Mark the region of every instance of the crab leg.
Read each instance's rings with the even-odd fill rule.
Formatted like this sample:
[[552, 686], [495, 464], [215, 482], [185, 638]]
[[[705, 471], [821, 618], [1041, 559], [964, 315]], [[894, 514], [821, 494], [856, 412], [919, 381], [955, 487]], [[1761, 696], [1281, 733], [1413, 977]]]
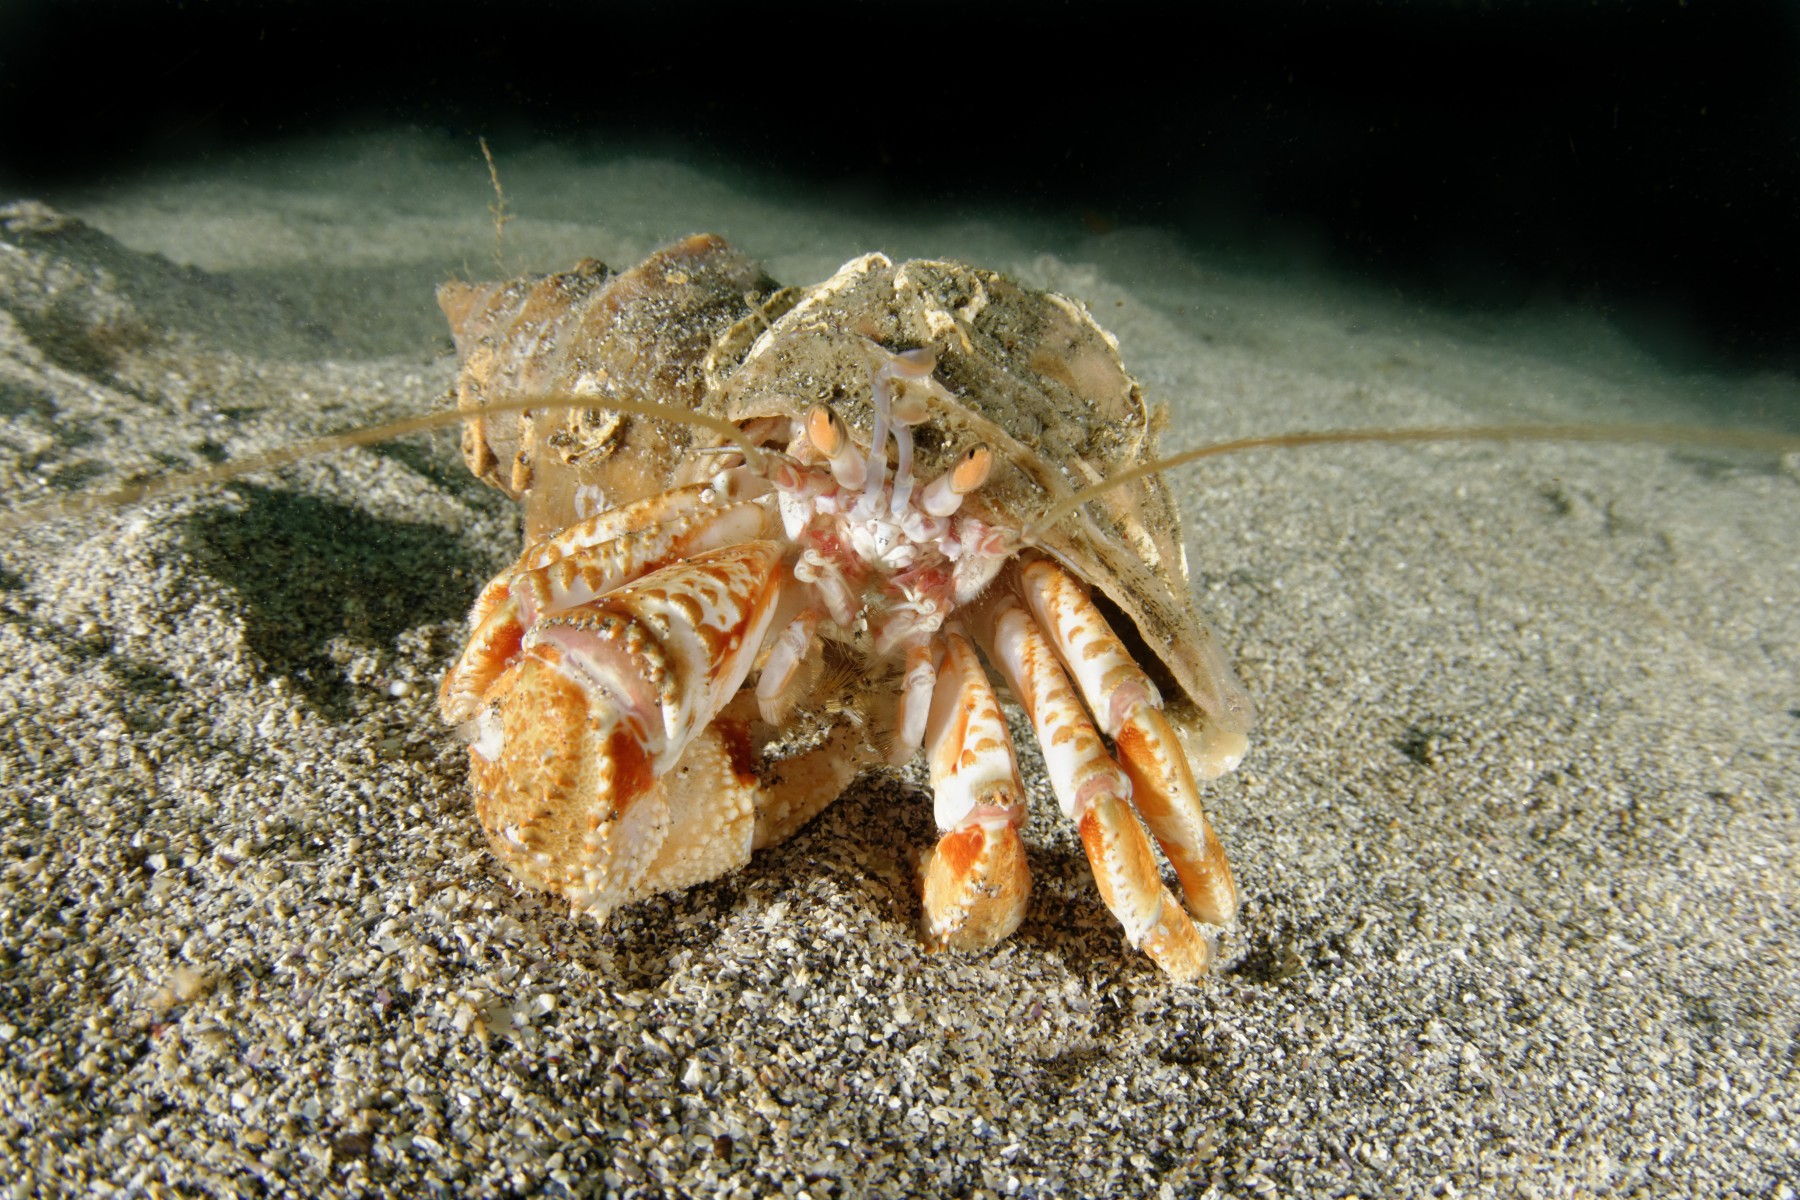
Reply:
[[[835, 800], [864, 768], [880, 760], [874, 747], [855, 724], [844, 720], [836, 725], [822, 743], [808, 751], [782, 759], [766, 778], [758, 775], [754, 796], [755, 820], [750, 849], [761, 850], [786, 840]], [[741, 778], [755, 769], [762, 752], [749, 731], [758, 714], [755, 694], [744, 690], [730, 702], [708, 730], [726, 739], [731, 748], [734, 768]]]
[[600, 511], [528, 546], [518, 562], [522, 569], [536, 568], [631, 535], [706, 518], [711, 510], [762, 495], [769, 490], [769, 484], [742, 467], [722, 471], [707, 481], [686, 485], [637, 501]]
[[1237, 893], [1223, 849], [1205, 816], [1186, 754], [1163, 713], [1158, 690], [1130, 656], [1079, 583], [1054, 563], [1040, 559], [1026, 564], [1019, 573], [1020, 588], [1031, 611], [1107, 736], [1113, 740], [1120, 762], [1132, 782], [1131, 799], [1176, 870], [1191, 913], [1200, 921], [1228, 926], [1236, 919]]
[[1025, 819], [1024, 795], [1005, 722], [992, 689], [967, 639], [955, 631], [946, 635], [925, 735], [940, 839], [921, 859], [924, 938], [931, 946], [975, 950], [991, 946], [1014, 932], [1022, 918], [1029, 893], [1029, 875], [1019, 831]]
[[762, 721], [773, 726], [781, 724], [793, 707], [804, 661], [816, 646], [816, 629], [826, 614], [818, 607], [806, 607], [781, 629], [763, 666], [755, 690]]
[[1010, 589], [996, 589], [978, 610], [984, 619], [978, 633], [988, 657], [997, 663], [1032, 720], [1055, 794], [1065, 815], [1077, 825], [1103, 901], [1123, 925], [1127, 938], [1176, 980], [1192, 981], [1204, 974], [1214, 954], [1211, 945], [1161, 881], [1154, 855], [1130, 802], [1132, 782], [1108, 754], [1047, 639], [1021, 601]]
[[[603, 511], [527, 546], [519, 559], [484, 588], [471, 612], [470, 627], [474, 630], [505, 599], [516, 576], [562, 563], [585, 562], [614, 576], [616, 587], [688, 553], [730, 543], [731, 537], [707, 536], [708, 530], [716, 530], [720, 507], [741, 508], [739, 502], [767, 490], [767, 483], [738, 468], [721, 472], [710, 481], [693, 484]], [[736, 540], [765, 534], [749, 532]]]
[[933, 649], [928, 638], [920, 638], [907, 647], [901, 694], [896, 715], [896, 729], [888, 761], [895, 765], [902, 765], [911, 760], [923, 743], [937, 690], [937, 678]]

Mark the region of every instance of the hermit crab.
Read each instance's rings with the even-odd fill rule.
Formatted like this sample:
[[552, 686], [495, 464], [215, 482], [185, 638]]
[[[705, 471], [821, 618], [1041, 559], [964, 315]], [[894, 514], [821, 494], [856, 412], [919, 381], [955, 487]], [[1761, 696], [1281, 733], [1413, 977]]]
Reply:
[[[1026, 799], [993, 676], [1016, 696], [1041, 747], [1061, 813], [1077, 827], [1101, 895], [1132, 941], [1177, 980], [1201, 977], [1235, 916], [1237, 892], [1194, 782], [1229, 772], [1245, 753], [1252, 708], [1189, 600], [1178, 513], [1154, 474], [1123, 481], [1044, 529], [1031, 527], [1050, 507], [1152, 458], [1158, 417], [1122, 364], [1116, 343], [1078, 303], [963, 264], [860, 256], [814, 288], [782, 288], [720, 238], [696, 235], [617, 275], [589, 260], [562, 274], [439, 290], [460, 354], [465, 457], [474, 473], [524, 502], [526, 549], [474, 603], [469, 642], [441, 684], [441, 714], [467, 734], [475, 808], [494, 850], [516, 876], [603, 922], [621, 904], [716, 877], [798, 829], [869, 765], [926, 756], [940, 838], [919, 860], [923, 936], [933, 947], [990, 947], [1018, 927], [1027, 905]], [[1172, 865], [1182, 899], [1162, 882], [1152, 838]]]
[[[306, 441], [194, 471], [47, 498], [0, 512], [0, 532], [234, 479], [311, 457], [458, 422], [474, 473], [524, 502], [525, 552], [479, 594], [469, 642], [442, 684], [442, 713], [466, 735], [476, 808], [496, 852], [519, 878], [602, 920], [621, 903], [718, 876], [801, 826], [867, 766], [923, 757], [941, 836], [919, 861], [924, 937], [935, 946], [978, 949], [1011, 933], [1026, 907], [1025, 800], [996, 683], [1011, 690], [1043, 751], [1051, 788], [1083, 840], [1102, 894], [1131, 939], [1178, 979], [1200, 976], [1237, 908], [1229, 867], [1201, 809], [1196, 782], [1230, 771], [1246, 751], [1252, 709], [1189, 603], [1180, 527], [1160, 473], [1200, 457], [1258, 448], [1325, 444], [1513, 440], [1642, 442], [1800, 453], [1793, 436], [1727, 428], [1543, 424], [1288, 432], [1203, 445], [1155, 460], [1158, 415], [1121, 365], [1117, 346], [1079, 304], [967, 266], [862, 256], [813, 289], [784, 289], [719, 239], [697, 236], [617, 275], [590, 261], [555, 276], [441, 289], [462, 360], [456, 408]], [[31, 359], [25, 378], [52, 377], [71, 361], [104, 366], [97, 402], [129, 412], [116, 381], [173, 378], [151, 324], [102, 298], [78, 357]], [[42, 206], [18, 206], [9, 217], [27, 282], [83, 277], [39, 269], [30, 238], [125, 263], [120, 251]], [[192, 309], [218, 296], [155, 259], [135, 270]], [[43, 335], [65, 330], [55, 291], [29, 290]], [[1163, 884], [1152, 843], [1160, 843], [1183, 900]]]

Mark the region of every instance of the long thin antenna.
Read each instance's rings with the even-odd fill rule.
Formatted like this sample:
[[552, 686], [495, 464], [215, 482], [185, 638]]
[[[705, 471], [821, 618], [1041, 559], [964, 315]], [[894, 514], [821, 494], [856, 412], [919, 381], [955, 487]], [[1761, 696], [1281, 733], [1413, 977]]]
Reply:
[[1110, 490], [1206, 458], [1270, 448], [1371, 443], [1393, 444], [1427, 442], [1518, 441], [1562, 441], [1664, 444], [1717, 447], [1788, 454], [1800, 452], [1800, 436], [1762, 432], [1665, 425], [1603, 424], [1529, 424], [1294, 432], [1229, 440], [1205, 445], [1123, 471], [1057, 501], [1021, 531], [1020, 544], [1033, 545], [1049, 529], [1093, 499]]
[[[1784, 454], [1800, 453], [1800, 435], [1668, 425], [1530, 423], [1506, 425], [1289, 432], [1210, 443], [1129, 469], [1056, 501], [1020, 532], [1019, 545], [1033, 545], [1050, 528], [1104, 492], [1206, 458], [1264, 449], [1324, 445], [1448, 442], [1565, 441], [1703, 446]], [[457, 424], [471, 417], [539, 409], [588, 408], [618, 411], [706, 429], [733, 443], [753, 470], [763, 470], [764, 454], [731, 422], [687, 409], [636, 400], [547, 394], [535, 397], [425, 415], [313, 439], [197, 471], [154, 478], [108, 491], [79, 493], [0, 514], [0, 534], [32, 525], [192, 490], [342, 450]]]
[[512, 219], [498, 172], [497, 165], [484, 135], [478, 139], [480, 148], [487, 165], [496, 200], [489, 210], [492, 216], [496, 240], [494, 250], [495, 267], [503, 272], [503, 247], [504, 227]]
[[616, 397], [580, 397], [552, 393], [527, 399], [428, 414], [294, 443], [269, 452], [186, 473], [157, 477], [108, 491], [81, 493], [28, 505], [0, 515], [0, 534], [30, 525], [154, 499], [174, 493], [196, 489], [346, 449], [383, 442], [404, 436], [458, 424], [472, 417], [551, 408], [591, 408], [653, 418], [703, 428], [731, 441], [753, 470], [763, 469], [763, 451], [749, 443], [735, 423], [683, 408]]

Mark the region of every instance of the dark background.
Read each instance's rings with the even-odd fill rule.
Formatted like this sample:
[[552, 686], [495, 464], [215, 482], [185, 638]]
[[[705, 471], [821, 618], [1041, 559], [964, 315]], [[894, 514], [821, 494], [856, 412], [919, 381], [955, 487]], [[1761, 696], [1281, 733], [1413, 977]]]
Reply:
[[856, 205], [1023, 205], [1097, 229], [1146, 220], [1175, 228], [1211, 257], [1345, 270], [1426, 303], [1499, 311], [1547, 299], [1595, 306], [1674, 368], [1800, 369], [1800, 9], [1779, 3], [1240, 3], [1223, 12], [1136, 4], [552, 4], [0, 0], [0, 186], [9, 191], [105, 183], [145, 164], [167, 165], [295, 136], [404, 124], [460, 136], [542, 137], [678, 155], [711, 167], [767, 172]]

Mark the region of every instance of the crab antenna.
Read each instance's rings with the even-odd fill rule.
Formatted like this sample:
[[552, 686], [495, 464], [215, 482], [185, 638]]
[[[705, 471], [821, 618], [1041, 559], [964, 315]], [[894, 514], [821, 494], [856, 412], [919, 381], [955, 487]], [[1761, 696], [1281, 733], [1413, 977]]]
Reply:
[[589, 408], [622, 412], [701, 428], [730, 439], [754, 471], [763, 471], [765, 455], [748, 442], [739, 427], [723, 419], [681, 408], [622, 397], [589, 397], [554, 393], [419, 416], [295, 443], [275, 450], [196, 471], [153, 478], [108, 491], [75, 494], [59, 499], [30, 504], [0, 515], [0, 534], [30, 525], [157, 498], [218, 483], [349, 448], [379, 443], [416, 433], [458, 424], [471, 417], [556, 408]]
[[1108, 491], [1201, 459], [1261, 449], [1322, 445], [1380, 443], [1507, 441], [1568, 441], [1659, 444], [1717, 447], [1788, 454], [1800, 453], [1800, 436], [1762, 431], [1714, 429], [1687, 426], [1592, 423], [1570, 424], [1529, 423], [1504, 425], [1321, 431], [1302, 431], [1229, 440], [1200, 446], [1120, 472], [1058, 501], [1020, 531], [1020, 545], [1035, 545], [1045, 532], [1090, 501]]
[[889, 409], [897, 456], [889, 511], [897, 516], [906, 510], [916, 483], [912, 473], [913, 451], [912, 427], [928, 420], [929, 410], [923, 398], [905, 389], [905, 380], [928, 379], [936, 363], [935, 349], [920, 348], [893, 355], [881, 369], [882, 374], [901, 382], [891, 391]]

